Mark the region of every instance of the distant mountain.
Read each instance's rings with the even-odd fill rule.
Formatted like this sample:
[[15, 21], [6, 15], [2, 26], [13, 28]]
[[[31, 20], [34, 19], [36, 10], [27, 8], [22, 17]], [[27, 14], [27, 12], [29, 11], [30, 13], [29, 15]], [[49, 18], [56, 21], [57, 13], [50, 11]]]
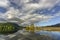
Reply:
[[59, 24], [53, 25], [52, 26], [60, 27], [60, 22]]
[[60, 23], [57, 24], [48, 26], [46, 27], [60, 27]]

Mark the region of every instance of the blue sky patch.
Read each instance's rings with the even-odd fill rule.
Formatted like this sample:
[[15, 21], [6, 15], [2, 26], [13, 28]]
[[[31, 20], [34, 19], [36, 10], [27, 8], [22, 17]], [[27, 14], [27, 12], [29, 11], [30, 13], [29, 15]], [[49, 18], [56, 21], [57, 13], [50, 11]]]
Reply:
[[4, 13], [8, 10], [6, 8], [0, 7], [0, 13]]

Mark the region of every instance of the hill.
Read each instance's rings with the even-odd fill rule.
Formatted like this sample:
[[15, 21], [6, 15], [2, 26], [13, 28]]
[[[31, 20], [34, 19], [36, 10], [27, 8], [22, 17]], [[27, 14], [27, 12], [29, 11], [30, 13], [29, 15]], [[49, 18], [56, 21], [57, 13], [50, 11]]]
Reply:
[[48, 26], [45, 27], [60, 27], [60, 23], [57, 24]]

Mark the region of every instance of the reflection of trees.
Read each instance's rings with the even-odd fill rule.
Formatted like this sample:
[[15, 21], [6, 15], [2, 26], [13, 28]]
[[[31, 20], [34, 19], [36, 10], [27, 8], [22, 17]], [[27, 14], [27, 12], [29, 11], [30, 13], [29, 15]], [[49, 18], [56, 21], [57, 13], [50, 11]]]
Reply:
[[54, 39], [46, 35], [41, 35], [33, 33], [28, 33], [30, 34], [22, 35], [24, 34], [19, 34], [9, 40], [54, 40]]

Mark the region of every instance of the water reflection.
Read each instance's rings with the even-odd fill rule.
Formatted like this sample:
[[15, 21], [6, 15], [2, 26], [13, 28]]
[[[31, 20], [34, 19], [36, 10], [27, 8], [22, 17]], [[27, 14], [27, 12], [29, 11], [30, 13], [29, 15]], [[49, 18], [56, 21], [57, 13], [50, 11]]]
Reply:
[[39, 33], [37, 34], [43, 35], [47, 35], [55, 39], [56, 40], [60, 40], [60, 32], [54, 31], [41, 31], [36, 33]]

